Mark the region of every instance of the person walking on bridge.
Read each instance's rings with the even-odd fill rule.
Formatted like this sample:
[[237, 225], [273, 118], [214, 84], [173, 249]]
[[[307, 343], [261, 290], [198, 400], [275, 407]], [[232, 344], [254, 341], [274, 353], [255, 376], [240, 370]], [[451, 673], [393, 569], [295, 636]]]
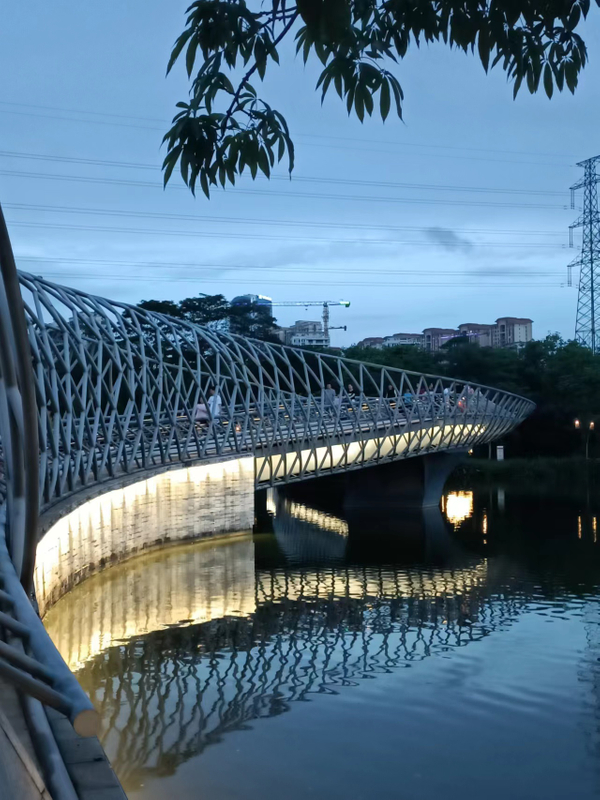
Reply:
[[208, 406], [208, 411], [209, 409], [211, 419], [217, 423], [220, 419], [222, 406], [222, 401], [220, 395], [216, 391], [214, 387], [211, 387], [209, 391]]
[[323, 392], [323, 398], [325, 410], [331, 414], [334, 408], [336, 393], [331, 384], [332, 383], [327, 383], [324, 391]]

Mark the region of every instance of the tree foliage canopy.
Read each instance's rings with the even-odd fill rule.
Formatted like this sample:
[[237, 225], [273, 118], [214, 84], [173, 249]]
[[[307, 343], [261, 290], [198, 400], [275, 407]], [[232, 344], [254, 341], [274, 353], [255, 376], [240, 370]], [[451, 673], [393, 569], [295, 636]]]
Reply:
[[203, 325], [241, 335], [260, 339], [278, 341], [273, 334], [277, 326], [268, 308], [251, 303], [231, 303], [221, 294], [215, 295], [202, 295], [186, 298], [178, 302], [155, 300], [146, 300], [139, 303], [139, 307], [149, 311], [156, 312], [199, 325]]
[[[348, 357], [421, 372], [427, 372], [487, 385], [526, 396], [537, 403], [536, 412], [511, 434], [508, 441], [512, 455], [539, 456], [563, 456], [582, 452], [581, 431], [574, 427], [574, 419], [579, 418], [584, 429], [590, 421], [600, 422], [600, 355], [594, 355], [591, 350], [573, 341], [565, 342], [557, 335], [551, 335], [542, 340], [530, 342], [520, 350], [487, 348], [466, 342], [457, 342], [438, 351], [431, 352], [414, 347], [385, 348], [381, 350], [356, 347], [348, 348], [344, 354]], [[600, 453], [600, 435], [598, 442], [593, 442], [595, 452]]]
[[279, 44], [292, 36], [305, 63], [315, 56], [323, 67], [317, 82], [323, 100], [331, 88], [361, 121], [377, 109], [384, 121], [392, 109], [401, 119], [404, 95], [400, 83], [391, 70], [406, 54], [409, 47], [437, 41], [461, 50], [476, 53], [485, 71], [498, 65], [509, 76], [515, 97], [523, 83], [532, 94], [541, 86], [550, 98], [555, 89], [574, 91], [587, 58], [586, 46], [576, 29], [589, 12], [591, 0], [295, 0], [256, 0], [254, 11], [246, 0], [196, 0], [188, 9], [185, 29], [174, 45], [167, 72], [183, 57], [191, 86], [189, 101], [177, 103], [180, 109], [164, 139], [168, 150], [163, 164], [165, 185], [178, 163], [184, 181], [194, 193], [199, 180], [202, 191], [209, 197], [211, 186], [234, 184], [236, 178], [248, 169], [254, 179], [260, 169], [268, 178], [274, 165], [286, 157], [290, 174], [294, 165], [294, 145], [284, 116], [259, 96], [253, 84], [256, 78], [262, 80], [272, 63], [279, 64]]

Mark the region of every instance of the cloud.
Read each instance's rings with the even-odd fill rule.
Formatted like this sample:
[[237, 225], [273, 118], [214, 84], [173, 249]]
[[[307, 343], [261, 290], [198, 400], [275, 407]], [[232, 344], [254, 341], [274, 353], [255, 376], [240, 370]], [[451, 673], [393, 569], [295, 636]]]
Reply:
[[441, 227], [430, 227], [425, 230], [424, 234], [429, 241], [438, 246], [448, 251], [455, 252], [460, 251], [464, 253], [470, 252], [473, 247], [472, 242], [465, 237], [459, 235], [450, 229]]

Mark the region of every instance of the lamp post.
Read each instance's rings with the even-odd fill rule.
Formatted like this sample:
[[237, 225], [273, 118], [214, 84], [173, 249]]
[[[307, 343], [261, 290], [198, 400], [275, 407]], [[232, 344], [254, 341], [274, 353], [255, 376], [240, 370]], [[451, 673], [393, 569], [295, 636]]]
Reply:
[[[587, 426], [587, 430], [585, 444], [585, 455], [586, 461], [589, 460], [589, 443], [591, 434], [594, 432], [595, 427], [595, 423], [592, 419]], [[579, 419], [574, 419], [574, 426], [577, 430], [581, 429], [581, 423]]]

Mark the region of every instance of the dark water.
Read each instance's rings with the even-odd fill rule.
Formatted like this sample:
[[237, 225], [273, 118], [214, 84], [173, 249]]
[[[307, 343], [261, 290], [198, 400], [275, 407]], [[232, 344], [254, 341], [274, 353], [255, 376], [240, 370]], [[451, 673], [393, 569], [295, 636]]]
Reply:
[[351, 503], [307, 489], [290, 496], [270, 496], [260, 533], [220, 543], [191, 545], [140, 558], [88, 580], [58, 603], [46, 617], [47, 627], [103, 715], [103, 743], [130, 798], [236, 800], [323, 798], [345, 800], [396, 798], [431, 800], [477, 797], [496, 799], [600, 798], [600, 545], [597, 534], [596, 495], [510, 489], [484, 483], [479, 488], [448, 491], [441, 508], [425, 515], [351, 509]]

